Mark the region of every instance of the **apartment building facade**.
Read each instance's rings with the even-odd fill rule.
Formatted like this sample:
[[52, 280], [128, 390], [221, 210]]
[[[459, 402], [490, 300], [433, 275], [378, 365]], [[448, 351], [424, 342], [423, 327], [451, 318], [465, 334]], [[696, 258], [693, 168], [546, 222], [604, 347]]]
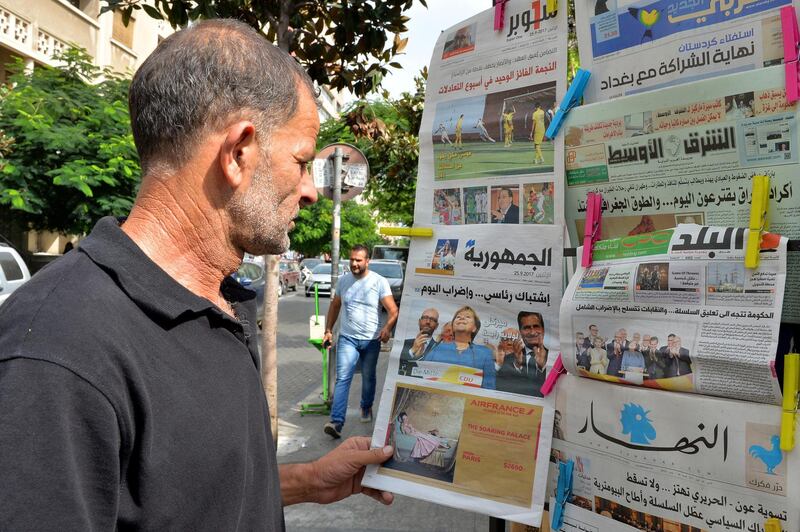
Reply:
[[[128, 26], [123, 25], [121, 14], [109, 12], [101, 14], [101, 0], [0, 0], [0, 63], [5, 65], [15, 57], [23, 58], [28, 68], [34, 68], [38, 65], [56, 65], [52, 56], [71, 44], [85, 48], [98, 66], [108, 66], [120, 73], [133, 72], [157, 45], [160, 41], [173, 31], [167, 22], [152, 19], [140, 11], [135, 12]], [[8, 72], [4, 67], [0, 73], [0, 81], [5, 81]]]

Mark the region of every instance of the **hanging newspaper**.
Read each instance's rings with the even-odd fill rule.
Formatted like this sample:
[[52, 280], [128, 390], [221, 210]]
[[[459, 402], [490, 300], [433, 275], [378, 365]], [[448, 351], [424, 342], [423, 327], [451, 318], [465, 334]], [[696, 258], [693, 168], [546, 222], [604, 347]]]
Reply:
[[782, 397], [773, 362], [777, 349], [786, 267], [786, 239], [767, 233], [762, 238], [759, 269], [745, 269], [744, 253], [749, 231], [742, 228], [723, 228], [684, 224], [674, 229], [597, 242], [592, 265], [589, 269], [578, 268], [565, 293], [561, 308], [561, 333], [564, 365], [573, 374], [607, 381], [641, 385], [654, 388], [721, 396], [756, 402], [780, 404]]
[[[569, 114], [565, 128], [566, 177], [567, 185], [565, 214], [571, 240], [583, 241], [587, 192], [594, 191], [603, 194], [602, 239], [622, 237], [674, 227], [679, 223], [748, 227], [752, 175], [771, 176], [769, 210], [770, 230], [792, 239], [800, 238], [800, 196], [793, 196], [793, 182], [800, 170], [796, 105], [786, 104], [783, 67], [772, 67], [760, 71], [757, 76], [750, 73], [737, 74], [606, 102], [578, 107]], [[800, 323], [800, 265], [793, 252], [789, 258], [787, 289], [783, 312], [784, 321]]]
[[436, 228], [433, 240], [412, 245], [401, 311], [373, 436], [373, 446], [392, 444], [395, 456], [379, 468], [369, 469], [363, 483], [370, 486], [530, 524], [538, 524], [544, 501], [553, 412], [549, 402], [541, 398], [541, 386], [558, 352], [558, 313], [562, 282], [562, 228], [544, 225], [533, 238], [529, 229], [519, 226], [508, 227], [500, 236], [491, 226]]
[[434, 239], [412, 241], [399, 320], [371, 444], [393, 444], [396, 454], [386, 464], [366, 470], [365, 485], [538, 526], [543, 511], [553, 414], [552, 401], [541, 398], [541, 385], [558, 352], [558, 311], [562, 286], [563, 214], [563, 146], [544, 137], [555, 106], [566, 91], [566, 11], [548, 12], [545, 0], [511, 0], [505, 4], [504, 30], [494, 32], [492, 9], [444, 31], [434, 49], [420, 134], [420, 156], [415, 213], [415, 224], [434, 227]]
[[[627, 386], [623, 387], [570, 375], [559, 380], [557, 390], [555, 431], [551, 460], [575, 460], [571, 506], [595, 513], [598, 519], [585, 519], [586, 513], [569, 511], [571, 522], [586, 523], [586, 527], [564, 529], [600, 532], [625, 529], [630, 526], [640, 530], [703, 532], [763, 531], [767, 518], [777, 518], [784, 532], [799, 530], [800, 473], [797, 453], [783, 453], [779, 446], [781, 409], [776, 406]], [[552, 467], [548, 492], [554, 496], [558, 468]]]
[[543, 135], [566, 89], [566, 11], [548, 13], [545, 0], [506, 2], [504, 29], [493, 32], [493, 11], [489, 10], [443, 32], [435, 48], [428, 78], [425, 108], [420, 131], [420, 154], [415, 221], [423, 226], [502, 223], [539, 225], [559, 223], [563, 218], [563, 171], [563, 140], [559, 136], [554, 142]]
[[[783, 54], [780, 8], [793, 3], [789, 0], [575, 0], [575, 10], [581, 65], [593, 73], [584, 94], [587, 102], [597, 102], [721, 75], [758, 69], [763, 67], [782, 64]], [[733, 105], [745, 105], [741, 100]]]

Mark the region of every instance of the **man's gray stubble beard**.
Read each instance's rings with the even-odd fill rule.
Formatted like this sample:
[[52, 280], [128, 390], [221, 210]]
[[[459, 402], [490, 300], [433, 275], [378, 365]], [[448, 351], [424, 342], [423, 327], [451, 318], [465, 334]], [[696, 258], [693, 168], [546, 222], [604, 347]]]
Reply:
[[258, 168], [254, 174], [252, 183], [247, 193], [232, 200], [229, 209], [231, 219], [236, 227], [240, 242], [238, 243], [246, 252], [257, 256], [270, 254], [277, 255], [289, 250], [288, 226], [280, 227], [275, 215], [278, 211], [280, 203], [276, 197], [273, 183], [273, 179], [268, 162], [264, 162], [262, 167]]

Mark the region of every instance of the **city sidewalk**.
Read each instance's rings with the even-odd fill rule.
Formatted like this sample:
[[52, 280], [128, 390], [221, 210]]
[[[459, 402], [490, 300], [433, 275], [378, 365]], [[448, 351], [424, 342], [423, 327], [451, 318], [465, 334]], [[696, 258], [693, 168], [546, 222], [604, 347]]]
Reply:
[[[278, 457], [280, 463], [302, 462], [316, 459], [336, 447], [341, 440], [335, 440], [323, 433], [322, 428], [328, 417], [319, 415], [300, 416], [299, 404], [320, 402], [322, 370], [320, 356], [306, 341], [308, 316], [300, 309], [306, 305], [288, 299], [281, 302], [281, 323], [279, 335], [279, 368], [278, 372], [279, 422]], [[303, 504], [285, 508], [287, 530], [316, 532], [327, 531], [433, 531], [488, 532], [490, 518], [475, 513], [450, 508], [413, 498], [396, 496], [393, 505], [386, 507], [362, 494], [331, 505]], [[359, 402], [361, 391], [361, 373], [353, 378], [350, 394], [350, 406], [343, 432], [343, 438], [360, 435], [371, 436], [373, 425], [359, 422]], [[377, 393], [374, 409], [376, 413], [390, 353], [382, 352], [379, 359]], [[298, 314], [293, 326], [286, 323], [287, 314]], [[295, 307], [299, 310], [292, 312], [288, 307]]]

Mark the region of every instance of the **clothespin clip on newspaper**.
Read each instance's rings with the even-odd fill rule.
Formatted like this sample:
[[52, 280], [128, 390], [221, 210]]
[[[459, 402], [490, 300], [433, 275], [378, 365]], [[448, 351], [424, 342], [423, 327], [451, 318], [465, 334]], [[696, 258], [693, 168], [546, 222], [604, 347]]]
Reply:
[[558, 378], [562, 375], [567, 373], [567, 372], [563, 365], [561, 354], [559, 354], [555, 362], [553, 367], [547, 375], [544, 383], [541, 388], [541, 392], [543, 396], [547, 396], [552, 390]]
[[550, 139], [554, 139], [561, 127], [569, 111], [580, 103], [584, 91], [590, 77], [590, 72], [583, 69], [578, 69], [571, 84], [568, 89], [565, 97], [557, 108], [554, 117], [545, 133], [546, 137]]
[[583, 249], [581, 261], [581, 267], [586, 268], [591, 267], [592, 261], [593, 245], [600, 239], [601, 231], [602, 205], [602, 195], [599, 193], [590, 192], [587, 194], [586, 207], [586, 218], [585, 223]]
[[433, 232], [432, 228], [426, 227], [397, 227], [381, 226], [379, 229], [379, 233], [383, 235], [392, 236], [424, 237], [433, 237]]
[[547, 0], [546, 5], [547, 9], [547, 13], [552, 15], [552, 14], [556, 13], [558, 8], [558, 4], [557, 0]]
[[800, 354], [795, 353], [785, 354], [784, 362], [783, 410], [781, 424], [780, 447], [782, 451], [788, 452], [793, 450], [794, 446], [795, 426], [799, 400], [798, 387], [800, 383]]
[[503, 29], [504, 23], [504, 17], [505, 5], [508, 0], [494, 0], [494, 31], [498, 31]]
[[775, 518], [768, 518], [764, 525], [764, 532], [782, 532], [781, 524], [779, 519]]
[[557, 483], [555, 507], [551, 509], [552, 518], [551, 519], [551, 529], [555, 532], [560, 530], [563, 524], [564, 518], [565, 506], [572, 494], [574, 461], [570, 459], [565, 462], [559, 460], [559, 474]]
[[798, 24], [795, 9], [793, 5], [783, 6], [780, 11], [782, 30], [784, 53], [784, 60], [786, 91], [787, 102], [792, 103], [800, 99], [800, 60], [800, 31], [798, 31]]
[[767, 220], [769, 197], [769, 177], [765, 175], [757, 175], [752, 178], [751, 204], [748, 239], [745, 254], [745, 268], [757, 268], [759, 263], [759, 256], [762, 232], [767, 229]]

